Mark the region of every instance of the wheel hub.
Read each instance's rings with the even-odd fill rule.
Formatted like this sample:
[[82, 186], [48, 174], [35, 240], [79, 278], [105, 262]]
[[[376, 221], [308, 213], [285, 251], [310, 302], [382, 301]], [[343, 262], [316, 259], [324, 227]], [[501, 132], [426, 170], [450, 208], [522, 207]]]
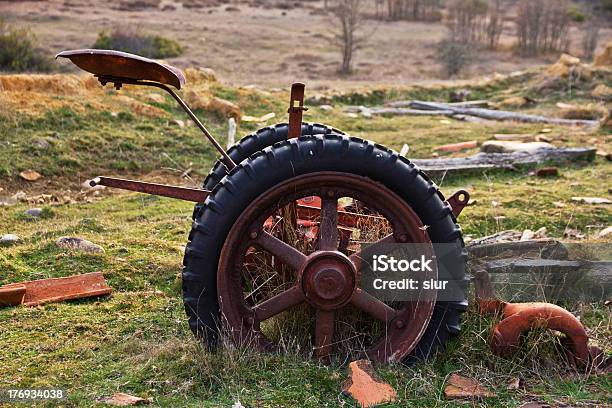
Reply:
[[340, 308], [349, 302], [356, 286], [356, 268], [349, 258], [340, 252], [334, 251], [318, 251], [309, 256], [308, 260], [301, 274], [301, 286], [307, 301], [312, 305], [317, 308], [328, 310]]

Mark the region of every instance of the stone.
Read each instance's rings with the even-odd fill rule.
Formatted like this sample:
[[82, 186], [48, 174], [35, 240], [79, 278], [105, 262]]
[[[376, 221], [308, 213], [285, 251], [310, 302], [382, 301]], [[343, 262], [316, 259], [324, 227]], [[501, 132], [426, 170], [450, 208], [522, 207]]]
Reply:
[[0, 237], [0, 246], [7, 246], [15, 244], [19, 242], [20, 238], [15, 234], [5, 234]]
[[555, 149], [552, 144], [544, 142], [530, 142], [524, 143], [512, 141], [503, 141], [493, 140], [484, 142], [481, 146], [481, 151], [487, 153], [507, 153], [520, 152], [533, 153], [539, 149], [545, 148], [550, 149]]
[[612, 66], [612, 41], [609, 41], [601, 52], [596, 54], [594, 59], [593, 66]]
[[35, 218], [37, 218], [41, 216], [43, 211], [42, 208], [31, 208], [29, 209], [28, 209], [24, 212], [25, 214]]
[[163, 11], [179, 11], [183, 9], [183, 3], [169, 0], [162, 0], [158, 6], [159, 9]]
[[606, 198], [594, 197], [571, 197], [572, 201], [577, 202], [596, 205], [599, 204], [612, 204], [612, 201]]
[[557, 62], [548, 67], [547, 71], [545, 72], [547, 77], [545, 82], [549, 84], [548, 86], [544, 86], [545, 84], [540, 85], [540, 89], [543, 85], [545, 89], [547, 87], [557, 88], [562, 85], [565, 79], [579, 80], [588, 82], [592, 79], [593, 75], [592, 69], [587, 65], [581, 64], [580, 59], [567, 54], [562, 54]]
[[76, 250], [89, 253], [105, 253], [104, 249], [100, 246], [82, 238], [74, 237], [59, 237], [55, 242], [56, 245], [61, 248], [66, 249]]
[[542, 178], [549, 177], [555, 177], [559, 175], [559, 173], [558, 168], [554, 167], [543, 167], [545, 168], [540, 168], [536, 170], [535, 175]]
[[393, 387], [377, 376], [369, 360], [352, 361], [349, 365], [349, 378], [342, 385], [342, 392], [347, 395], [351, 396], [361, 407], [370, 407], [387, 402], [394, 402], [397, 398], [397, 394]]
[[145, 95], [146, 100], [150, 102], [160, 103], [164, 103], [166, 101], [165, 100], [164, 96], [158, 93], [153, 93], [153, 92]]
[[106, 404], [116, 406], [132, 406], [146, 404], [148, 404], [152, 401], [124, 393], [115, 393], [112, 397], [108, 397], [100, 398], [99, 401]]
[[196, 68], [188, 68], [184, 71], [186, 79], [188, 83], [213, 82], [217, 82], [217, 74], [213, 69], [204, 67], [200, 67]]
[[36, 181], [42, 177], [41, 174], [33, 170], [25, 170], [20, 173], [20, 177], [25, 180], [31, 182], [32, 182]]
[[50, 147], [50, 143], [46, 140], [44, 139], [34, 139], [32, 142], [32, 146], [38, 149], [45, 150], [49, 148]]
[[604, 84], [599, 84], [592, 90], [591, 95], [592, 97], [606, 101], [611, 101], [612, 99], [612, 87], [610, 87]]
[[596, 234], [601, 238], [611, 235], [612, 235], [612, 226], [608, 226], [608, 227], [598, 232], [600, 233]]
[[516, 108], [523, 107], [530, 105], [534, 103], [532, 99], [530, 99], [520, 96], [513, 96], [515, 97], [510, 97], [503, 100], [499, 103], [504, 107], [512, 107]]
[[23, 191], [18, 191], [10, 198], [16, 201], [23, 202], [27, 201], [27, 196], [25, 192]]
[[448, 398], [476, 398], [495, 397], [496, 394], [483, 387], [479, 382], [471, 378], [464, 377], [457, 374], [452, 374], [449, 378], [447, 385], [444, 390], [445, 396]]
[[570, 71], [577, 68], [580, 63], [580, 59], [572, 56], [568, 54], [563, 53], [557, 62], [548, 67], [547, 74], [553, 76], [566, 78], [570, 75]]
[[241, 112], [239, 106], [231, 102], [221, 98], [213, 97], [207, 107], [207, 110], [212, 111], [216, 113], [225, 118], [233, 117], [235, 120], [239, 120], [241, 117]]

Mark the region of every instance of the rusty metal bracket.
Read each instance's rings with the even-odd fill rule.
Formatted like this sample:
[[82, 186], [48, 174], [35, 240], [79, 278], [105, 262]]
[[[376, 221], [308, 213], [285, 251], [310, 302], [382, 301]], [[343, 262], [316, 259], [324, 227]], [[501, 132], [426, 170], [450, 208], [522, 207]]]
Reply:
[[456, 218], [459, 216], [463, 209], [468, 204], [470, 196], [466, 190], [459, 190], [448, 198], [447, 201], [451, 207], [453, 213]]
[[305, 85], [302, 83], [294, 83], [291, 88], [290, 105], [288, 110], [289, 116], [289, 123], [288, 138], [298, 138], [301, 134], [301, 130], [303, 111], [309, 110], [304, 105], [304, 101]]
[[197, 202], [204, 202], [210, 193], [208, 190], [197, 189], [160, 184], [106, 177], [96, 177], [88, 183], [93, 187], [100, 185], [133, 191], [190, 201]]
[[169, 87], [161, 83], [150, 81], [137, 80], [128, 78], [108, 76], [104, 75], [96, 75], [100, 83], [104, 86], [108, 83], [113, 83], [116, 89], [118, 90], [125, 84], [137, 85], [155, 87], [164, 90], [172, 96], [202, 132], [206, 138], [210, 141], [218, 152], [222, 155], [225, 164], [231, 171], [236, 165], [235, 163], [223, 148], [196, 116], [184, 101]]

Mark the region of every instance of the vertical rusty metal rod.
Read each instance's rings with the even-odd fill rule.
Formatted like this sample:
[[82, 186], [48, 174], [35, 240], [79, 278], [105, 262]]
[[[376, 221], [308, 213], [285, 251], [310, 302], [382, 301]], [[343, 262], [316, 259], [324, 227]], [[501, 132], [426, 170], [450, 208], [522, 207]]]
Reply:
[[289, 123], [288, 138], [298, 138], [301, 134], [302, 117], [303, 113], [307, 109], [304, 105], [304, 97], [305, 85], [302, 83], [293, 83], [291, 88], [290, 105], [288, 110], [289, 116]]

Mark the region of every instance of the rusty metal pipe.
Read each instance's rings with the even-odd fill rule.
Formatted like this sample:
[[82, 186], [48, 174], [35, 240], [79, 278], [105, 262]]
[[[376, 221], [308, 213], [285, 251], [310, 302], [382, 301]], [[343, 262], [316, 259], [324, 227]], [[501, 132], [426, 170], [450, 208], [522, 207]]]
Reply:
[[534, 328], [540, 328], [554, 330], [564, 333], [568, 338], [571, 351], [578, 361], [584, 364], [588, 362], [589, 357], [588, 342], [588, 336], [584, 327], [574, 315], [565, 309], [556, 305], [548, 303], [506, 303], [503, 309], [504, 319], [494, 327], [492, 336], [491, 345], [492, 350], [496, 355], [505, 356], [509, 355], [519, 347], [520, 335]]
[[489, 274], [483, 270], [477, 270], [475, 274], [475, 282], [476, 298], [481, 314], [494, 314], [501, 313], [502, 320], [492, 329], [491, 348], [495, 355], [506, 356], [515, 351], [519, 347], [521, 334], [535, 328], [540, 328], [554, 330], [564, 333], [567, 337], [570, 350], [576, 361], [581, 364], [587, 364], [589, 360], [588, 336], [584, 327], [574, 315], [565, 309], [554, 304], [538, 302], [530, 303], [508, 303], [497, 299]]
[[204, 202], [210, 193], [210, 191], [206, 190], [197, 189], [167, 185], [130, 180], [106, 177], [97, 177], [89, 181], [90, 186], [102, 185], [110, 187], [133, 191], [156, 195], [196, 202]]

